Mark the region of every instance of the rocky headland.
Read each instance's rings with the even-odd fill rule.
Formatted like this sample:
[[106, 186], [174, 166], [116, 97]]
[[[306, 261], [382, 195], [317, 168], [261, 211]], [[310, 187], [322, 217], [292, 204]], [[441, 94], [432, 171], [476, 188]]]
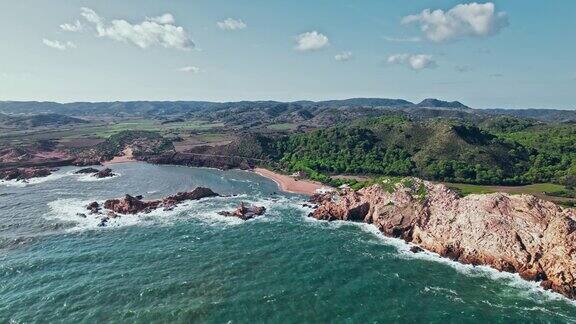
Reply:
[[[318, 206], [310, 216], [320, 220], [344, 220], [373, 224], [386, 236], [400, 238], [421, 248], [465, 264], [486, 265], [501, 271], [517, 273], [526, 280], [539, 281], [542, 287], [562, 294], [570, 298], [576, 299], [576, 213], [574, 209], [563, 208], [530, 195], [511, 195], [500, 193], [461, 197], [455, 192], [443, 185], [412, 178], [408, 178], [394, 183], [386, 182], [355, 191], [349, 190], [339, 194], [316, 195], [312, 200]], [[414, 253], [420, 251], [414, 247]]]

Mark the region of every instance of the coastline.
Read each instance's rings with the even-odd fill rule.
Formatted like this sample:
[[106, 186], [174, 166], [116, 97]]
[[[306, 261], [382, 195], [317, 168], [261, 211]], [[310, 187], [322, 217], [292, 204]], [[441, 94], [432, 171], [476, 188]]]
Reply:
[[254, 172], [259, 175], [274, 181], [276, 182], [281, 190], [286, 192], [300, 194], [311, 195], [315, 194], [317, 190], [331, 188], [327, 186], [320, 183], [308, 180], [297, 180], [289, 176], [280, 174], [267, 169], [261, 168], [254, 168]]
[[115, 156], [113, 159], [108, 161], [102, 162], [102, 165], [106, 166], [114, 164], [125, 163], [135, 162], [136, 161], [133, 156], [133, 151], [130, 147], [126, 147], [123, 151], [123, 155], [119, 156]]

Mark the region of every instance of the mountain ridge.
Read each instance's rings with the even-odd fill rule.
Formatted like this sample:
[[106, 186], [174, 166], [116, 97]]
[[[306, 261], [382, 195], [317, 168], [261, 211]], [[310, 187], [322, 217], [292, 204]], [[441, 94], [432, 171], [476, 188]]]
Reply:
[[[239, 101], [221, 102], [199, 101], [124, 101], [102, 102], [83, 102], [63, 103], [39, 101], [0, 101], [0, 112], [7, 114], [48, 114], [52, 113], [73, 116], [120, 116], [162, 117], [173, 115], [196, 115], [201, 117], [221, 114], [225, 112], [237, 114], [247, 114], [253, 120], [266, 111], [269, 117], [275, 117], [283, 116], [287, 119], [294, 114], [304, 118], [309, 118], [320, 113], [337, 110], [337, 114], [365, 114], [369, 116], [376, 114], [381, 114], [385, 110], [396, 110], [415, 115], [432, 116], [472, 114], [477, 115], [507, 115], [522, 118], [529, 118], [546, 122], [576, 122], [576, 110], [546, 109], [504, 109], [500, 108], [480, 109], [474, 109], [458, 101], [447, 101], [431, 98], [425, 99], [417, 104], [403, 99], [375, 98], [350, 98], [341, 100], [305, 101], [307, 100], [287, 102], [269, 100], [255, 101]], [[268, 119], [261, 122], [269, 122]]]

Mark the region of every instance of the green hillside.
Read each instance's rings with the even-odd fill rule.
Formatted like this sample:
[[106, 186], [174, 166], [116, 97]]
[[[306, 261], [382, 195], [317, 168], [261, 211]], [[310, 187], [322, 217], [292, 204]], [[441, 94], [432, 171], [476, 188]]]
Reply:
[[282, 163], [290, 170], [303, 169], [332, 174], [340, 173], [402, 176], [413, 175], [434, 180], [475, 183], [522, 183], [528, 181], [522, 177], [529, 170], [530, 150], [515, 142], [498, 137], [477, 127], [446, 120], [437, 120], [422, 122], [417, 122], [401, 117], [383, 117], [360, 122], [350, 126], [340, 126], [289, 137], [280, 143], [280, 148], [283, 153]]

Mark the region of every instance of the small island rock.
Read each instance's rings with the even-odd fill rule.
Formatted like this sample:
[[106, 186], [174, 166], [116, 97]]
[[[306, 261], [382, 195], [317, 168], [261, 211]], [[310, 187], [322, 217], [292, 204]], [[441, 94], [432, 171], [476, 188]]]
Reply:
[[94, 174], [99, 172], [99, 170], [98, 169], [89, 167], [90, 168], [84, 168], [79, 170], [73, 173], [76, 174]]
[[242, 201], [235, 211], [231, 212], [225, 211], [218, 213], [223, 216], [234, 217], [239, 218], [243, 220], [248, 220], [254, 218], [254, 217], [263, 215], [267, 209], [265, 207], [257, 206], [247, 206]]
[[113, 170], [109, 168], [105, 168], [105, 169], [98, 171], [94, 176], [97, 178], [103, 178], [112, 177], [116, 175], [111, 171]]

